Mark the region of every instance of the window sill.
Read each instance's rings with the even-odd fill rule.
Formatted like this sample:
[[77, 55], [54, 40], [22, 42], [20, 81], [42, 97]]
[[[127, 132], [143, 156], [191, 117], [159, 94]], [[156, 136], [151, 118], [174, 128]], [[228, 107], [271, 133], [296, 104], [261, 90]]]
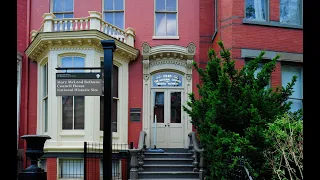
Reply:
[[243, 18], [243, 24], [247, 24], [260, 25], [265, 26], [280, 27], [284, 28], [299, 29], [303, 29], [303, 26], [301, 25], [297, 25], [285, 24], [275, 21], [263, 21], [253, 20], [245, 18]]
[[[118, 132], [112, 132], [112, 138], [114, 139], [118, 139], [119, 137], [119, 136]], [[100, 137], [103, 137], [103, 131], [100, 131]]]
[[179, 36], [153, 36], [152, 39], [172, 39], [179, 40]]
[[61, 136], [85, 136], [85, 131], [83, 130], [63, 130], [58, 134]]

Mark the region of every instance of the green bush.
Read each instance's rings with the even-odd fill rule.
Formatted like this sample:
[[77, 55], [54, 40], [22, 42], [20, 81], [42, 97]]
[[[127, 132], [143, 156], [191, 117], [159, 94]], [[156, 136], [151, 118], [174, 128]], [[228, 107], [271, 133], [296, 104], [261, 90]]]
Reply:
[[[254, 73], [257, 69], [260, 62], [265, 52], [261, 52], [259, 56], [249, 62], [240, 70], [235, 69], [235, 63], [230, 57], [230, 52], [224, 48], [223, 43], [219, 42], [221, 50], [219, 58], [213, 49], [209, 50], [208, 55], [209, 59], [205, 69], [200, 68], [194, 63], [195, 68], [200, 75], [201, 85], [197, 84], [200, 99], [196, 99], [193, 93], [189, 94], [190, 100], [183, 108], [190, 116], [199, 136], [202, 146], [205, 148], [204, 157], [207, 169], [206, 179], [227, 179], [227, 175], [236, 163], [237, 159], [232, 159], [232, 155], [236, 153], [245, 154], [248, 162], [247, 166], [253, 176], [259, 179], [270, 179], [272, 174], [271, 168], [268, 168], [263, 152], [270, 144], [265, 139], [265, 131], [268, 127], [267, 124], [273, 122], [276, 117], [289, 111], [291, 103], [287, 101], [292, 92], [292, 88], [297, 77], [293, 77], [292, 82], [285, 87], [281, 88], [277, 88], [273, 90], [267, 87], [270, 81], [270, 75], [274, 71], [276, 64], [277, 56], [269, 62], [264, 65], [260, 73], [255, 77]], [[232, 163], [229, 166], [230, 158]]]
[[272, 168], [273, 172], [273, 178], [282, 180], [285, 179], [296, 180], [303, 179], [303, 122], [300, 113], [295, 114], [286, 114], [276, 119], [276, 121], [268, 125], [268, 129], [266, 131], [266, 140], [272, 145], [268, 149], [264, 151], [264, 154], [270, 167]]

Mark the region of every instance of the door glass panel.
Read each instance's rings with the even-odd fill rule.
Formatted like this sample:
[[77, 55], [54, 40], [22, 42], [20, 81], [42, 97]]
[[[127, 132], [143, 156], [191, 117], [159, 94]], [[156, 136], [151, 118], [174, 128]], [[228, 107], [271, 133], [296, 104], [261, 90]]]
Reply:
[[157, 123], [164, 123], [164, 92], [155, 92], [154, 94], [155, 98], [153, 99], [155, 99], [154, 106], [154, 115], [156, 115], [157, 119]]
[[171, 92], [170, 95], [171, 103], [170, 108], [171, 106], [171, 117], [170, 122], [173, 123], [181, 123], [181, 92]]

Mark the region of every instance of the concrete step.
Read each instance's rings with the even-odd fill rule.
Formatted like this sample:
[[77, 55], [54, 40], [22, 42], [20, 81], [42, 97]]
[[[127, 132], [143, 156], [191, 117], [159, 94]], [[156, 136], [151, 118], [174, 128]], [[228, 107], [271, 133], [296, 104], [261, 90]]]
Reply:
[[144, 158], [144, 162], [145, 166], [147, 164], [186, 164], [191, 165], [193, 160], [190, 156], [190, 158]]
[[159, 148], [165, 151], [163, 152], [168, 152], [183, 153], [188, 153], [189, 151], [189, 149], [181, 148]]
[[139, 172], [138, 175], [139, 179], [157, 179], [162, 178], [169, 179], [167, 178], [173, 179], [177, 179], [188, 178], [188, 179], [192, 178], [197, 179], [199, 178], [199, 174], [198, 172], [186, 171], [165, 171], [161, 172]]
[[147, 172], [154, 172], [175, 171], [193, 171], [194, 166], [190, 164], [145, 164], [143, 167], [144, 170], [142, 171]]
[[172, 152], [156, 153], [150, 153], [146, 152], [145, 154], [144, 152], [145, 158], [192, 158], [190, 157], [194, 154], [190, 153], [182, 153]]

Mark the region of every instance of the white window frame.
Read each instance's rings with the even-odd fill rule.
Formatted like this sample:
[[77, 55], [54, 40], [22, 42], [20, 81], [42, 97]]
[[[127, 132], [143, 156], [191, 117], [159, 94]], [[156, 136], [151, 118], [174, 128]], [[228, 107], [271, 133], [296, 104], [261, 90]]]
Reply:
[[244, 15], [245, 19], [247, 19], [251, 21], [267, 22], [271, 19], [269, 19], [270, 17], [270, 1], [268, 0], [264, 0], [265, 2], [265, 12], [266, 10], [265, 15], [265, 20], [260, 20], [247, 18], [246, 13], [246, 9], [247, 1], [249, 0], [244, 0]]
[[81, 164], [82, 162], [82, 167], [84, 167], [84, 159], [82, 158], [59, 158], [57, 159], [58, 169], [58, 176], [57, 178], [62, 180], [73, 179], [82, 180], [84, 177], [84, 168], [79, 168], [82, 169], [82, 177], [75, 177], [67, 178], [63, 178], [62, 175], [61, 171], [63, 167], [60, 166], [64, 163], [62, 161], [74, 160], [78, 160], [82, 161]]
[[279, 0], [279, 21], [281, 24], [296, 25], [303, 25], [303, 0], [298, 0], [299, 2], [299, 3], [300, 8], [299, 6], [300, 13], [299, 11], [300, 24], [295, 24], [283, 22], [281, 22], [281, 8], [280, 4], [281, 5], [280, 1], [282, 0]]
[[[54, 5], [54, 1], [58, 1], [56, 0], [51, 0], [50, 5], [50, 12], [54, 14], [54, 15], [59, 14], [63, 14], [63, 19], [64, 17], [64, 15], [67, 14], [72, 14], [73, 19], [74, 17], [74, 1], [76, 0], [73, 0], [73, 8], [72, 6], [73, 11], [68, 11], [54, 12], [54, 7], [53, 9]], [[63, 0], [57, 0], [60, 1], [65, 1]]]
[[[84, 129], [74, 129], [75, 125], [74, 118], [74, 95], [73, 98], [73, 125], [72, 129], [63, 129], [63, 104], [62, 97], [60, 98], [61, 100], [60, 107], [58, 108], [61, 108], [61, 130], [64, 131], [84, 131], [86, 127], [85, 124], [85, 113], [86, 109], [85, 96], [84, 97]], [[79, 57], [84, 59], [84, 67], [86, 67], [86, 58], [85, 56], [81, 54], [74, 53], [72, 54], [66, 54], [60, 55], [59, 63], [62, 68], [62, 59], [66, 57], [70, 57], [74, 58], [75, 57]], [[72, 72], [72, 70], [68, 70], [68, 72]], [[65, 72], [65, 70], [60, 71], [63, 72]], [[82, 71], [85, 72], [85, 70]]]
[[[115, 133], [117, 137], [118, 136], [119, 128], [119, 117], [120, 105], [121, 101], [120, 101], [122, 94], [121, 96], [120, 88], [119, 88], [121, 80], [120, 79], [121, 77], [120, 76], [122, 69], [120, 64], [114, 61], [113, 60], [114, 64], [112, 64], [118, 67], [118, 97], [113, 97], [113, 100], [117, 100], [117, 130], [116, 132], [112, 132], [114, 135]], [[99, 129], [102, 134], [103, 132], [100, 128], [101, 128], [101, 124], [100, 124]], [[100, 63], [101, 65], [101, 62], [104, 62], [104, 58], [103, 60], [102, 58]], [[99, 121], [100, 122], [100, 118]]]
[[[125, 28], [125, 1], [127, 0], [122, 0], [123, 2], [123, 10], [115, 10], [114, 7], [114, 1], [116, 0], [111, 0], [113, 3], [113, 10], [105, 10], [104, 7], [105, 1], [108, 1], [106, 0], [102, 0], [102, 16], [103, 20], [107, 22], [105, 18], [105, 13], [112, 13], [123, 12], [123, 31]], [[122, 29], [119, 27], [118, 27], [118, 28]], [[115, 26], [114, 23], [113, 25]]]
[[281, 86], [284, 86], [284, 88], [287, 84], [284, 85], [282, 81], [283, 66], [284, 67], [288, 67], [299, 68], [301, 71], [301, 77], [297, 77], [300, 78], [301, 78], [301, 99], [299, 98], [294, 98], [290, 97], [289, 96], [288, 101], [293, 100], [301, 100], [302, 104], [302, 109], [303, 107], [303, 66], [302, 66], [295, 64], [281, 64]]
[[[154, 36], [151, 38], [156, 39], [179, 39], [179, 30], [178, 23], [179, 25], [178, 16], [179, 3], [178, 1], [180, 0], [175, 0], [176, 2], [176, 11], [157, 11], [156, 8], [156, 1], [158, 0], [154, 0]], [[156, 21], [156, 15], [157, 13], [174, 14], [176, 14], [176, 35], [174, 36], [170, 36], [164, 35], [166, 36], [160, 36], [156, 35], [157, 22]], [[165, 0], [165, 5], [166, 3], [166, 1], [168, 0]]]

